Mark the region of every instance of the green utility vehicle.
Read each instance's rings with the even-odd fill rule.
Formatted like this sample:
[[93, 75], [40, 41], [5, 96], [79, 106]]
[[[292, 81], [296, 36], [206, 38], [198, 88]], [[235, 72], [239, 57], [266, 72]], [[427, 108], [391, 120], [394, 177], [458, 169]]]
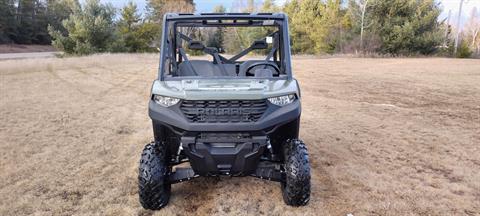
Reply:
[[[171, 193], [171, 184], [187, 181], [197, 177], [226, 176], [238, 177], [251, 176], [280, 183], [285, 203], [294, 206], [306, 205], [310, 197], [310, 167], [306, 145], [299, 138], [299, 132], [301, 109], [301, 97], [299, 84], [292, 74], [290, 47], [287, 16], [281, 13], [224, 13], [178, 14], [169, 13], [164, 17], [158, 77], [153, 83], [149, 105], [149, 114], [153, 124], [154, 141], [146, 145], [141, 156], [138, 179], [140, 202], [145, 209], [160, 209], [168, 203]], [[219, 31], [236, 37], [223, 36], [223, 42], [214, 41]], [[257, 37], [246, 45], [241, 35], [253, 35]], [[227, 42], [231, 44], [226, 48], [222, 46]], [[237, 53], [233, 53], [227, 49], [236, 49]]]

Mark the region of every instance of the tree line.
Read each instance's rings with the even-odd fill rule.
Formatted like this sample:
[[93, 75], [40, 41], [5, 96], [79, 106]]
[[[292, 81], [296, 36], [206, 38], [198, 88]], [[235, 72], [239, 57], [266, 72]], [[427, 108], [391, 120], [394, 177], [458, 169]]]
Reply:
[[[235, 0], [230, 12], [285, 12], [289, 17], [292, 52], [298, 54], [349, 53], [361, 53], [365, 54], [376, 53], [394, 55], [453, 55], [454, 35], [456, 29], [446, 21], [437, 19], [441, 12], [440, 4], [433, 0], [290, 0], [280, 6], [273, 0]], [[121, 9], [116, 9], [110, 4], [102, 3], [98, 0], [85, 0], [82, 4], [77, 0], [0, 0], [0, 43], [37, 44], [51, 44], [67, 53], [86, 54], [101, 52], [142, 52], [155, 51], [159, 40], [163, 15], [168, 12], [195, 12], [194, 0], [147, 0], [146, 10], [139, 10], [135, 4], [130, 2]], [[473, 54], [480, 55], [480, 15], [476, 9], [470, 13], [470, 17], [462, 32], [460, 45], [456, 56], [467, 57]], [[211, 33], [216, 39], [207, 43], [212, 46], [229, 50], [237, 49], [262, 32], [252, 32], [247, 29], [234, 32], [243, 40], [232, 40], [232, 33], [228, 29]], [[225, 12], [226, 8], [222, 6], [216, 6], [214, 12]], [[145, 11], [144, 15], [139, 11]]]
[[49, 25], [62, 30], [62, 20], [68, 18], [71, 13], [71, 5], [72, 1], [40, 0], [0, 0], [0, 44], [12, 43], [21, 44], [51, 44], [51, 38], [47, 29]]
[[[430, 55], [435, 54], [451, 56], [454, 54], [453, 49], [454, 28], [444, 20], [439, 20], [441, 9], [439, 3], [434, 0], [350, 0], [346, 2], [339, 0], [291, 0], [280, 9], [288, 14], [290, 18], [292, 43], [292, 52], [297, 53], [375, 53], [398, 55]], [[473, 34], [475, 28], [478, 33], [478, 25], [472, 23], [480, 23], [480, 17], [475, 8], [471, 15], [469, 23], [461, 38], [463, 38], [457, 53], [458, 57], [468, 57], [474, 52], [479, 54], [480, 37]]]
[[162, 17], [167, 11], [194, 12], [193, 0], [181, 0], [177, 1], [167, 0], [148, 0], [147, 13], [144, 17], [135, 4], [130, 2], [119, 10], [108, 3], [102, 3], [98, 0], [86, 0], [81, 2], [77, 0], [0, 0], [0, 44], [51, 44], [58, 49], [70, 54], [87, 54], [101, 52], [141, 52], [156, 51], [155, 45], [159, 39]]

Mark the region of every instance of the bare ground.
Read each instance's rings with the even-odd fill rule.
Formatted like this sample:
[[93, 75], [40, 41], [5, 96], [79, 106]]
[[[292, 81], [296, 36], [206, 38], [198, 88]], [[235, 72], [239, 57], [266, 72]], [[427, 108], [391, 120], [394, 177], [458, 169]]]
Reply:
[[3, 60], [22, 59], [41, 58], [52, 58], [62, 54], [61, 52], [34, 52], [32, 53], [0, 53], [0, 61]]
[[31, 45], [11, 44], [0, 44], [0, 53], [23, 53], [42, 52], [55, 52], [56, 50], [53, 46], [49, 45]]
[[241, 178], [200, 178], [193, 181], [174, 185], [171, 202], [164, 210], [154, 212], [143, 210], [138, 203], [136, 179], [139, 156], [144, 144], [152, 140], [151, 125], [146, 111], [151, 81], [155, 78], [158, 55], [101, 55], [97, 56], [57, 59], [6, 60], [0, 63], [0, 215], [183, 215], [187, 214], [240, 215], [343, 215], [350, 213], [357, 215], [480, 215], [480, 60], [433, 59], [373, 59], [339, 58], [321, 59], [299, 58], [294, 61], [295, 73], [302, 86], [303, 104], [301, 136], [308, 145], [312, 169], [312, 197], [309, 206], [298, 208], [283, 205], [279, 184], [249, 177]]

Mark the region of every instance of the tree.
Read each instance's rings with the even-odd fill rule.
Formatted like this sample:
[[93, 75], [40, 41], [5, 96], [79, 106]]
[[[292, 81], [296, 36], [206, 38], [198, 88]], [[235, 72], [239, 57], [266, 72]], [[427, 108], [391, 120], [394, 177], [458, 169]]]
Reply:
[[313, 0], [305, 0], [303, 1], [293, 0], [284, 5], [284, 12], [288, 14], [290, 26], [291, 46], [293, 53], [306, 53], [310, 54], [315, 53], [314, 46], [315, 48], [315, 41], [311, 37], [310, 31], [314, 28], [314, 20], [318, 19], [321, 15], [320, 12], [321, 2]]
[[[225, 32], [226, 44], [224, 44], [227, 51], [231, 54], [237, 53], [247, 48], [252, 45], [253, 41], [258, 40], [263, 38], [267, 35], [277, 30], [279, 30], [274, 27], [270, 26], [259, 26], [255, 27], [243, 27], [227, 28]], [[238, 5], [237, 11], [245, 13], [262, 12], [273, 12], [281, 10], [274, 4], [274, 1], [270, 0], [265, 0], [262, 5], [256, 4], [255, 0], [242, 1], [244, 0], [238, 0], [233, 2], [236, 5]], [[265, 55], [264, 54], [268, 53], [268, 50], [253, 50], [252, 53]]]
[[141, 19], [140, 15], [137, 12], [137, 6], [135, 3], [131, 2], [130, 2], [121, 10], [121, 14], [122, 18], [120, 21], [120, 28], [123, 28], [127, 30], [127, 31], [131, 31], [135, 24], [142, 20]]
[[474, 51], [476, 54], [480, 54], [480, 15], [476, 8], [477, 7], [473, 8], [470, 14], [470, 17], [468, 21], [465, 26], [465, 29], [466, 37], [469, 42], [470, 49]]
[[340, 0], [326, 0], [324, 4], [320, 8], [320, 19], [315, 20], [314, 24], [314, 28], [313, 35], [311, 35], [312, 39], [316, 41], [315, 48], [316, 53], [333, 53], [341, 50], [341, 45], [344, 38], [345, 29], [350, 28], [351, 22], [348, 16], [345, 16], [345, 10], [342, 9]]
[[350, 18], [346, 15], [346, 11], [342, 9], [340, 0], [328, 0], [324, 1], [312, 0], [293, 0], [285, 5], [284, 10], [289, 16], [291, 40], [292, 42], [292, 49], [294, 53], [331, 53], [339, 49], [341, 42], [345, 35], [344, 33], [346, 29], [350, 28], [351, 24]]
[[51, 44], [51, 39], [48, 33], [48, 25], [52, 25], [56, 28], [60, 29], [62, 20], [66, 19], [72, 11], [69, 9], [68, 4], [77, 0], [0, 0], [0, 43], [36, 44]]
[[48, 33], [48, 19], [47, 8], [48, 6], [45, 1], [41, 0], [34, 0], [34, 7], [32, 17], [32, 21], [33, 26], [32, 29], [33, 29], [31, 41], [32, 44], [50, 44], [51, 40], [51, 39]]
[[37, 0], [19, 0], [16, 2], [14, 1], [10, 1], [17, 5], [16, 12], [13, 14], [16, 14], [15, 19], [16, 28], [15, 33], [11, 39], [16, 43], [25, 44], [48, 44], [50, 40], [47, 30], [48, 21], [46, 12], [47, 10], [47, 6], [45, 1]]
[[120, 37], [122, 51], [134, 52], [138, 50], [141, 45], [136, 37], [135, 33], [138, 28], [138, 22], [141, 20], [140, 15], [137, 14], [137, 6], [133, 2], [129, 2], [121, 11], [121, 18], [117, 25], [117, 30]]
[[146, 5], [147, 12], [147, 19], [149, 22], [153, 22], [157, 24], [160, 28], [156, 37], [155, 41], [160, 41], [162, 29], [163, 19], [164, 15], [169, 12], [186, 13], [193, 13], [195, 10], [195, 5], [193, 0], [147, 0], [147, 7]]
[[137, 12], [137, 6], [133, 2], [129, 2], [121, 11], [121, 18], [117, 25], [117, 30], [119, 37], [116, 42], [116, 46], [113, 51], [141, 52], [151, 51], [155, 50], [149, 47], [154, 40], [158, 33], [159, 29], [158, 25], [148, 21], [142, 22], [141, 16]]
[[465, 0], [460, 0], [459, 3], [459, 9], [458, 13], [456, 34], [455, 39], [454, 50], [454, 54], [457, 55], [457, 51], [459, 43], [460, 37], [461, 26], [460, 25], [462, 14], [462, 9], [464, 1]]
[[368, 3], [368, 0], [360, 0], [361, 4], [361, 24], [360, 41], [360, 47], [363, 52], [363, 36], [365, 24], [365, 16]]
[[164, 15], [169, 12], [186, 13], [193, 13], [195, 9], [195, 5], [193, 1], [194, 0], [147, 0], [147, 4], [148, 18], [153, 21], [160, 24], [162, 23]]
[[260, 12], [267, 12], [265, 13], [274, 12], [279, 12], [280, 10], [280, 8], [276, 5], [276, 1], [274, 0], [264, 0], [263, 4], [260, 10]]
[[379, 35], [382, 41], [382, 46], [379, 51], [386, 53], [399, 54], [409, 54], [413, 53], [428, 54], [433, 53], [442, 42], [442, 34], [437, 21], [440, 11], [438, 4], [433, 0], [426, 0], [422, 1], [412, 0], [372, 0], [375, 6], [371, 8], [371, 12], [373, 25], [371, 29], [373, 33]]
[[49, 32], [53, 39], [52, 43], [55, 47], [68, 53], [81, 54], [79, 55], [109, 51], [114, 40], [114, 24], [113, 19], [115, 15], [115, 10], [111, 4], [101, 4], [99, 0], [86, 0], [85, 5], [74, 5], [73, 14], [67, 19], [63, 21], [62, 25], [66, 29], [67, 33], [66, 35], [51, 26], [49, 28]]
[[212, 12], [217, 13], [226, 13], [226, 8], [221, 4], [219, 5], [217, 5], [214, 7]]
[[48, 25], [52, 26], [53, 28], [58, 30], [64, 34], [67, 34], [66, 29], [62, 26], [62, 21], [66, 19], [73, 13], [73, 9], [76, 5], [80, 5], [79, 4], [78, 0], [47, 0], [47, 13]]
[[374, 6], [375, 0], [349, 0], [346, 16], [348, 16], [351, 22], [351, 26], [348, 33], [349, 38], [344, 42], [346, 47], [345, 50], [348, 52], [353, 52], [357, 53], [359, 50], [363, 53], [368, 53], [377, 52], [380, 47], [382, 43], [378, 35], [372, 27], [375, 19], [371, 11]]
[[15, 1], [13, 0], [0, 0], [0, 15], [1, 13], [0, 20], [0, 44], [5, 43], [9, 43], [13, 42], [13, 37], [14, 39], [17, 35], [17, 27], [15, 17]]
[[449, 10], [448, 14], [447, 19], [441, 22], [442, 28], [444, 28], [444, 33], [445, 31], [444, 37], [444, 41], [442, 45], [442, 46], [444, 49], [447, 45], [449, 41], [449, 36], [451, 32], [451, 27], [450, 23], [451, 13], [453, 11]]
[[353, 30], [355, 31], [359, 31], [360, 37], [359, 47], [362, 52], [364, 51], [364, 33], [366, 29], [369, 25], [368, 18], [368, 14], [367, 12], [371, 4], [369, 4], [369, 0], [350, 0], [349, 3], [348, 11], [348, 15], [352, 17], [356, 22], [353, 23], [353, 26], [355, 26]]
[[[225, 28], [223, 27], [216, 27], [218, 28], [214, 28], [207, 36], [207, 41], [206, 45], [209, 47], [215, 47], [222, 51], [224, 50], [224, 42]], [[218, 13], [224, 13], [226, 12], [226, 8], [222, 5], [218, 5], [214, 7], [213, 12]]]
[[34, 36], [35, 8], [35, 1], [31, 0], [20, 0], [18, 1], [17, 12], [17, 21], [19, 28], [18, 27], [18, 32], [15, 43], [25, 44], [29, 44], [32, 43], [32, 40]]

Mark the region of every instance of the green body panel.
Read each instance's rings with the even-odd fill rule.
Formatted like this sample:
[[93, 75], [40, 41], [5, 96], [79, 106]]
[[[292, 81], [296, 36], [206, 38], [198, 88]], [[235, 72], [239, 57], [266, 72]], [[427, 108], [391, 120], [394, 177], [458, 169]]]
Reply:
[[250, 79], [184, 79], [186, 80], [172, 81], [163, 81], [155, 80], [152, 87], [152, 94], [172, 97], [191, 100], [253, 100], [285, 95], [290, 94], [296, 94], [299, 98], [299, 90], [296, 79], [286, 80]]

